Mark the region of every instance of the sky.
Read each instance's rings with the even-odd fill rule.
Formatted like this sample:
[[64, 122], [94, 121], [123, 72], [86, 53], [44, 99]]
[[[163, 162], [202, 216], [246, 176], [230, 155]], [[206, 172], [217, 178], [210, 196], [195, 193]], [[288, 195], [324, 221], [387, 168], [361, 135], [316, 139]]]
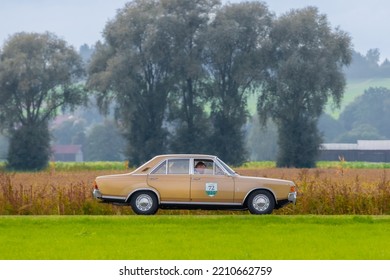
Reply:
[[[72, 45], [77, 49], [83, 44], [94, 45], [98, 40], [102, 40], [102, 32], [106, 23], [114, 18], [118, 9], [123, 8], [127, 0], [0, 0], [0, 49], [9, 36], [19, 32], [52, 32]], [[271, 12], [280, 15], [292, 9], [314, 6], [318, 8], [321, 14], [326, 14], [333, 28], [338, 27], [349, 34], [352, 38], [352, 43], [355, 50], [365, 55], [369, 49], [378, 48], [381, 54], [381, 59], [390, 58], [390, 37], [388, 33], [390, 18], [390, 1], [385, 0], [264, 0]], [[240, 2], [240, 0], [230, 0], [230, 2]]]

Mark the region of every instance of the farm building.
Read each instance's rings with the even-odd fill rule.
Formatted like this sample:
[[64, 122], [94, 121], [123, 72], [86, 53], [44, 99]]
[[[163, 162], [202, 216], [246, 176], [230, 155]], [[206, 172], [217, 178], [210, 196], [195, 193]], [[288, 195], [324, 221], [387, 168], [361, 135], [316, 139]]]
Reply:
[[343, 158], [348, 161], [355, 161], [378, 162], [390, 162], [390, 140], [358, 140], [357, 143], [323, 143], [320, 152], [319, 160], [324, 161], [337, 161]]
[[56, 145], [52, 146], [52, 160], [55, 161], [69, 161], [82, 162], [83, 158], [82, 145]]

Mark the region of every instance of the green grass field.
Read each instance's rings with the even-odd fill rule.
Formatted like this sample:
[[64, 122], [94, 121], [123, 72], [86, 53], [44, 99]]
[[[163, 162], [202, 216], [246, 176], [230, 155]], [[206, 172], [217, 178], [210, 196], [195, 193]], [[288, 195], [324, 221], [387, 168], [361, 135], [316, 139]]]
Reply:
[[226, 215], [202, 216], [170, 215], [168, 216], [7, 216], [0, 216], [0, 260], [28, 260], [32, 259], [47, 260], [97, 260], [101, 259], [114, 260], [249, 260], [292, 260], [390, 260], [390, 216], [272, 216]]

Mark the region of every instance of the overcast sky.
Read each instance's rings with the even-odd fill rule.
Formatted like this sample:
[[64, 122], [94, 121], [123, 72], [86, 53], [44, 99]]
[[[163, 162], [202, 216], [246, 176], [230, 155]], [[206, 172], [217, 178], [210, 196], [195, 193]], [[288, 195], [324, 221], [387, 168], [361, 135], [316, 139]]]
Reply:
[[[42, 32], [49, 31], [54, 33], [78, 49], [83, 44], [94, 45], [97, 41], [102, 39], [101, 33], [107, 21], [114, 18], [117, 10], [123, 7], [128, 0], [0, 0], [0, 47], [7, 38], [14, 33], [23, 31], [30, 32]], [[319, 8], [320, 13], [326, 14], [333, 27], [337, 26], [351, 35], [355, 50], [365, 55], [370, 48], [379, 48], [382, 55], [381, 59], [390, 58], [390, 38], [389, 34], [390, 12], [390, 1], [385, 0], [269, 0], [265, 1], [270, 10], [279, 15], [293, 8], [302, 8], [308, 6], [315, 6]], [[229, 2], [239, 2], [239, 0], [232, 0]]]

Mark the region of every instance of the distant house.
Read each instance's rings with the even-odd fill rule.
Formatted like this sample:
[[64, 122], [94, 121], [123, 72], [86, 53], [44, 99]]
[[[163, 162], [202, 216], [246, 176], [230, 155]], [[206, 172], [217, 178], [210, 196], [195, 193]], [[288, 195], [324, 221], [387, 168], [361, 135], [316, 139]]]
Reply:
[[82, 162], [83, 158], [82, 145], [55, 145], [53, 146], [52, 147], [52, 152], [53, 152], [52, 156], [52, 160], [57, 161], [65, 161], [70, 162], [68, 161]]
[[319, 160], [326, 161], [338, 161], [341, 157], [348, 161], [355, 161], [378, 162], [390, 162], [390, 140], [358, 140], [357, 143], [328, 143], [322, 144], [320, 151], [320, 155]]

